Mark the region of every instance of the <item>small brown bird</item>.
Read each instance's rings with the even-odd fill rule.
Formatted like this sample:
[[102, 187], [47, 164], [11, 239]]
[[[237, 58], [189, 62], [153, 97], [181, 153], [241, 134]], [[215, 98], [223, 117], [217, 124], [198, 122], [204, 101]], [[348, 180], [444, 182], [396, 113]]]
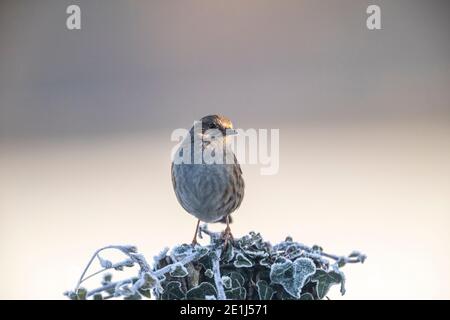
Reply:
[[[200, 221], [208, 223], [222, 222], [227, 224], [224, 234], [225, 244], [232, 239], [230, 226], [231, 220], [230, 214], [240, 206], [244, 195], [244, 182], [240, 166], [234, 154], [227, 143], [227, 136], [236, 133], [230, 120], [222, 116], [216, 115], [210, 115], [204, 117], [192, 127], [190, 131], [181, 144], [176, 154], [178, 156], [183, 157], [183, 152], [190, 151], [190, 156], [184, 157], [187, 161], [176, 163], [172, 162], [171, 172], [174, 191], [181, 206], [189, 213], [198, 219], [192, 244], [197, 244], [197, 235]], [[217, 156], [222, 162], [216, 161], [212, 163], [205, 159], [205, 155], [214, 155], [217, 150], [223, 150], [223, 157]], [[211, 132], [220, 133], [215, 135], [216, 139], [211, 140]]]

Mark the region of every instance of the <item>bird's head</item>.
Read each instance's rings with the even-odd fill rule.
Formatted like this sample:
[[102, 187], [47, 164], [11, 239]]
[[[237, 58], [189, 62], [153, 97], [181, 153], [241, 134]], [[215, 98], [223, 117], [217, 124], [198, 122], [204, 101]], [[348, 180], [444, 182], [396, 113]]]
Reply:
[[231, 121], [227, 118], [223, 116], [217, 115], [209, 115], [204, 117], [203, 117], [198, 121], [194, 124], [195, 127], [197, 124], [199, 128], [201, 124], [201, 133], [204, 134], [209, 130], [218, 130], [224, 137], [236, 134], [236, 130], [233, 129], [233, 125]]

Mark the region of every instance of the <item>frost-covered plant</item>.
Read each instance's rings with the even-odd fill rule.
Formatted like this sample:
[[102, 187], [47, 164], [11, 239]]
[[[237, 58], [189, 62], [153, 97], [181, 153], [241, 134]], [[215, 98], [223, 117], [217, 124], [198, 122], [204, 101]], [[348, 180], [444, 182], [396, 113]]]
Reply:
[[[64, 293], [71, 299], [79, 300], [90, 299], [105, 299], [122, 297], [128, 299], [154, 298], [160, 300], [201, 300], [205, 299], [260, 300], [282, 299], [287, 300], [312, 300], [323, 299], [332, 285], [340, 285], [341, 294], [345, 294], [345, 278], [341, 268], [348, 263], [363, 263], [367, 256], [355, 251], [347, 256], [337, 256], [326, 253], [318, 246], [309, 247], [295, 241], [290, 237], [278, 244], [274, 245], [264, 241], [259, 233], [252, 232], [230, 243], [225, 247], [220, 233], [210, 232], [205, 225], [200, 228], [200, 235], [205, 234], [211, 238], [208, 246], [183, 244], [176, 246], [171, 250], [167, 248], [155, 257], [151, 267], [134, 246], [107, 246], [96, 251], [83, 272], [74, 290]], [[138, 275], [118, 281], [112, 281], [112, 274], [104, 272], [108, 270], [120, 271], [127, 267], [138, 266]], [[122, 262], [114, 263], [101, 257], [100, 253], [108, 249], [115, 249], [123, 253], [126, 257]], [[90, 291], [82, 287], [83, 282], [100, 273], [104, 274], [101, 286]], [[102, 269], [88, 276], [86, 274], [94, 259], [98, 260]]]

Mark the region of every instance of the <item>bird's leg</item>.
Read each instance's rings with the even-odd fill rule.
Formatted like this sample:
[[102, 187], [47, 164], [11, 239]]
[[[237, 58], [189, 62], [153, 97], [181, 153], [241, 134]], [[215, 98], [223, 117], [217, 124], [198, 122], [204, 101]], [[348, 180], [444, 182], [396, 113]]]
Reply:
[[226, 223], [227, 225], [225, 229], [224, 234], [223, 236], [225, 241], [224, 246], [227, 247], [228, 241], [234, 241], [231, 231], [231, 229], [229, 223], [229, 217], [227, 214], [226, 219]]
[[194, 246], [199, 243], [197, 241], [197, 237], [200, 221], [200, 219], [198, 219], [196, 226], [194, 237], [192, 241], [192, 246]]

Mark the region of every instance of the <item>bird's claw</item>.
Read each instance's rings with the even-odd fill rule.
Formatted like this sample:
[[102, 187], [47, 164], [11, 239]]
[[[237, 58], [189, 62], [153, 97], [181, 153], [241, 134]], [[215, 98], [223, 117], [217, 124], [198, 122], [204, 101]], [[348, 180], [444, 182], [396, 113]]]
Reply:
[[233, 243], [234, 241], [234, 239], [230, 229], [228, 228], [226, 228], [222, 236], [222, 238], [224, 241], [224, 248], [227, 248], [228, 243]]

